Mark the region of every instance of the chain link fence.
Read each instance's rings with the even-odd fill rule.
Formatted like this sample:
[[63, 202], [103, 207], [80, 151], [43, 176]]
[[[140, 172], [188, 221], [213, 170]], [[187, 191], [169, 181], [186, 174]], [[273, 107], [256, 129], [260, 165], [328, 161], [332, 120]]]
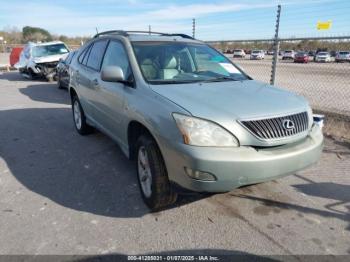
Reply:
[[[275, 86], [287, 89], [306, 97], [314, 109], [336, 113], [350, 115], [350, 37], [335, 37], [291, 39], [279, 39], [278, 43], [279, 49], [276, 66]], [[237, 40], [226, 43], [226, 49], [222, 51], [254, 79], [269, 83], [271, 82], [271, 74], [273, 63], [273, 40]], [[252, 50], [263, 50], [264, 56], [260, 59], [252, 59]], [[245, 56], [241, 57], [237, 57], [234, 53], [244, 49]], [[217, 49], [223, 43], [213, 43]]]

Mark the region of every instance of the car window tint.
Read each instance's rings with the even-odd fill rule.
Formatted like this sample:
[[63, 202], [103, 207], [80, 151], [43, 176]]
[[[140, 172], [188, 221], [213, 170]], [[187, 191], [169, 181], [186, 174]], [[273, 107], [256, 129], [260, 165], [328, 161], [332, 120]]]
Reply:
[[104, 51], [107, 44], [107, 40], [103, 40], [101, 41], [95, 42], [90, 52], [89, 58], [88, 59], [87, 66], [98, 71], [100, 70], [101, 62], [103, 58]]
[[123, 46], [120, 42], [112, 41], [111, 41], [107, 48], [104, 58], [102, 66], [102, 68], [106, 66], [119, 66], [122, 70], [124, 74], [125, 79], [128, 79], [131, 73], [128, 57], [125, 50]]
[[89, 49], [90, 47], [89, 45], [86, 49], [85, 47], [85, 51], [84, 49], [83, 51], [80, 55], [78, 59], [78, 62], [82, 64], [83, 62], [83, 58], [84, 60], [85, 55]]
[[84, 56], [84, 58], [82, 62], [83, 65], [87, 65], [87, 63], [91, 50], [93, 46], [93, 44], [91, 45], [90, 46], [87, 50]]
[[70, 57], [68, 61], [68, 64], [72, 64], [71, 63], [76, 53], [75, 51], [70, 53]]
[[66, 58], [65, 61], [66, 64], [69, 64], [72, 56], [72, 52], [70, 52]]

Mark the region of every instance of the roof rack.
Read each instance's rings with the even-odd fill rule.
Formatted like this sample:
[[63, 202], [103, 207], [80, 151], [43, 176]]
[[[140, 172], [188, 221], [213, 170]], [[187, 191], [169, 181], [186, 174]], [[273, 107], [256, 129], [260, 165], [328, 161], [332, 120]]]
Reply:
[[109, 35], [113, 34], [120, 35], [127, 37], [131, 34], [145, 34], [152, 35], [169, 36], [176, 36], [188, 39], [190, 39], [194, 40], [194, 38], [188, 35], [184, 34], [180, 34], [174, 33], [176, 34], [165, 33], [149, 31], [133, 31], [115, 30], [111, 30], [109, 31], [105, 31], [97, 34], [92, 38], [96, 38], [105, 35]]

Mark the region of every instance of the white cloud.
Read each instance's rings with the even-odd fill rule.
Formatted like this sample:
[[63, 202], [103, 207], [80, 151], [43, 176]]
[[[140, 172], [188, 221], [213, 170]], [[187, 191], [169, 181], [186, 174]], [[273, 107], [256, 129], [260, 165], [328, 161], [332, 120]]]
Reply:
[[[79, 9], [73, 9], [63, 4], [42, 1], [28, 2], [22, 5], [17, 2], [4, 1], [0, 6], [0, 22], [4, 25], [9, 25], [16, 26], [20, 28], [26, 25], [42, 27], [56, 34], [79, 35], [91, 35], [95, 33], [96, 26], [100, 31], [113, 29], [136, 30], [148, 30], [148, 25], [152, 25], [152, 30], [159, 31], [191, 33], [191, 18], [200, 18], [231, 12], [236, 12], [240, 10], [263, 8], [276, 6], [276, 0], [263, 0], [247, 1], [242, 0], [235, 3], [229, 2], [208, 3], [204, 4], [170, 5], [163, 3], [149, 1], [145, 2], [141, 0], [129, 0], [117, 3], [117, 1], [111, 0], [102, 0], [98, 2], [100, 7], [99, 12], [87, 11], [83, 8]], [[214, 18], [212, 24], [198, 24], [198, 32], [212, 29], [214, 37], [218, 27], [221, 31], [228, 30], [233, 23], [216, 23]], [[103, 12], [103, 6], [110, 7], [112, 3], [115, 11], [120, 6], [124, 10], [129, 8], [130, 12], [115, 12], [112, 16], [110, 11]], [[301, 0], [290, 0], [283, 3], [288, 4], [300, 3]], [[312, 0], [304, 0], [303, 3], [310, 2]], [[90, 0], [92, 4], [97, 2]], [[209, 35], [206, 31], [205, 36]]]

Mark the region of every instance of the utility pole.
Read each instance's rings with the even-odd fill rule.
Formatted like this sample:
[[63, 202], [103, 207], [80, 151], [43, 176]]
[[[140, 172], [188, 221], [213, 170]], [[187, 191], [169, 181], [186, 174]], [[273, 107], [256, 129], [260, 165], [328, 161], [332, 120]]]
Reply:
[[273, 50], [274, 48], [274, 53], [273, 57], [271, 73], [270, 84], [273, 85], [275, 84], [275, 80], [277, 63], [279, 50], [279, 41], [278, 37], [279, 31], [280, 18], [281, 10], [281, 5], [278, 5], [277, 12], [276, 24], [275, 29], [274, 43]]
[[151, 25], [148, 26], [149, 35], [151, 35]]
[[192, 20], [192, 37], [195, 38], [195, 33], [196, 21], [194, 17]]

